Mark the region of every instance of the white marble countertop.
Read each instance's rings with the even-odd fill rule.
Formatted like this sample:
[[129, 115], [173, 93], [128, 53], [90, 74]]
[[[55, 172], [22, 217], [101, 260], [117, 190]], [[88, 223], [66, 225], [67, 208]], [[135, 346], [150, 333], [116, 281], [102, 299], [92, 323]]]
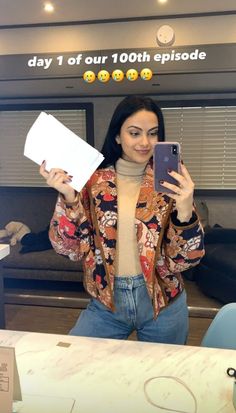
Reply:
[[10, 247], [9, 244], [0, 244], [0, 260], [2, 259], [8, 255], [9, 255], [10, 251]]
[[14, 346], [21, 385], [23, 401], [17, 403], [15, 408], [18, 413], [154, 413], [162, 412], [197, 413], [235, 413], [232, 398], [234, 379], [227, 376], [226, 371], [228, 367], [236, 367], [236, 350], [222, 350], [198, 347], [169, 345], [102, 339], [35, 333], [19, 332], [0, 330], [0, 346]]

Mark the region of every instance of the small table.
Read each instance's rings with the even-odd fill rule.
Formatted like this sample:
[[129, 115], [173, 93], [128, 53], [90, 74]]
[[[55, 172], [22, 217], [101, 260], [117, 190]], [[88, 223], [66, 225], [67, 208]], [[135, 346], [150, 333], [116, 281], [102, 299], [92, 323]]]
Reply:
[[10, 252], [10, 246], [7, 244], [0, 244], [0, 328], [4, 328], [5, 326], [5, 320], [4, 301], [4, 281], [2, 276], [1, 275], [1, 260], [5, 258]]
[[95, 412], [100, 413], [154, 413], [163, 412], [208, 413], [235, 413], [232, 401], [233, 393], [234, 379], [227, 376], [227, 367], [236, 367], [236, 351], [198, 347], [160, 344], [129, 341], [80, 337], [61, 335], [0, 330], [0, 346], [9, 346], [15, 348], [16, 360], [20, 379], [23, 402], [15, 402], [15, 411], [22, 413], [91, 413]]

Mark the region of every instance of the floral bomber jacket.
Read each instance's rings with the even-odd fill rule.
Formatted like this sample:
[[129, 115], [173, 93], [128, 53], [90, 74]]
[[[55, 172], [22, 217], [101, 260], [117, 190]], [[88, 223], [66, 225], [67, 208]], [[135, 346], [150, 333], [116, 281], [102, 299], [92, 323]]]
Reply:
[[[59, 195], [51, 222], [49, 234], [54, 249], [60, 254], [66, 255], [72, 260], [82, 260], [84, 269], [84, 286], [88, 293], [114, 311], [113, 290], [114, 286], [117, 221], [117, 198], [116, 175], [114, 166], [96, 171], [79, 194], [77, 201], [72, 204], [66, 204], [63, 197]], [[176, 219], [173, 219], [173, 210], [172, 201], [165, 195], [154, 191], [152, 166], [148, 163], [141, 185], [139, 197], [136, 207], [135, 222], [140, 261], [148, 292], [153, 303], [154, 317], [158, 315], [159, 311], [174, 299], [182, 292], [184, 287], [181, 272], [197, 265], [204, 254], [203, 237], [203, 230], [196, 213], [192, 213], [195, 218], [186, 225], [176, 225]]]

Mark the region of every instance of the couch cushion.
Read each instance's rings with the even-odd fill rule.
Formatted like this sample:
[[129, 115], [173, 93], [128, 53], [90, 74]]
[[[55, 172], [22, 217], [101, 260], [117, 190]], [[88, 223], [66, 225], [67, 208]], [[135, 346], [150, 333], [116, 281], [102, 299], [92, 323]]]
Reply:
[[22, 245], [18, 244], [15, 246], [10, 248], [10, 254], [2, 262], [3, 268], [31, 269], [49, 270], [60, 271], [83, 271], [81, 262], [75, 262], [64, 256], [57, 254], [53, 249], [44, 251], [31, 252], [26, 254], [20, 254], [19, 251]]
[[223, 273], [220, 271], [209, 267], [202, 263], [196, 268], [195, 277], [196, 283], [203, 293], [210, 297], [214, 298], [225, 304], [236, 301], [236, 277], [233, 277], [232, 274]]
[[224, 228], [219, 226], [215, 226], [207, 229], [205, 233], [205, 244], [236, 244], [236, 229], [232, 228]]
[[232, 273], [232, 277], [236, 279], [236, 259], [235, 261], [236, 253], [236, 244], [223, 244], [217, 243], [219, 244], [206, 244], [205, 249], [206, 253], [201, 262], [211, 268], [219, 270], [223, 273], [227, 273], [228, 275]]
[[236, 244], [210, 244], [206, 246], [206, 255], [195, 269], [195, 280], [201, 290], [207, 295], [216, 298], [225, 304], [236, 301], [236, 262], [235, 258], [236, 254]]

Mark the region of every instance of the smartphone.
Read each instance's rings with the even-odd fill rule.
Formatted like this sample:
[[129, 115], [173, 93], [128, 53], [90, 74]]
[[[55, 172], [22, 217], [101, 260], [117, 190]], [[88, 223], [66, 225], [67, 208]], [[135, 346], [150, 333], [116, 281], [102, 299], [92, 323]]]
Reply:
[[154, 183], [155, 191], [159, 192], [172, 193], [173, 191], [162, 186], [160, 183], [162, 180], [176, 185], [177, 181], [172, 177], [168, 174], [168, 170], [179, 172], [180, 170], [180, 161], [181, 157], [180, 156], [181, 148], [179, 142], [158, 142], [154, 147], [154, 153], [153, 157], [154, 165]]

